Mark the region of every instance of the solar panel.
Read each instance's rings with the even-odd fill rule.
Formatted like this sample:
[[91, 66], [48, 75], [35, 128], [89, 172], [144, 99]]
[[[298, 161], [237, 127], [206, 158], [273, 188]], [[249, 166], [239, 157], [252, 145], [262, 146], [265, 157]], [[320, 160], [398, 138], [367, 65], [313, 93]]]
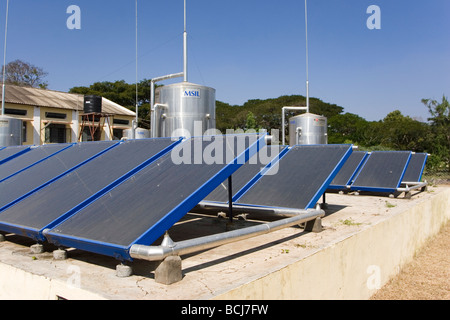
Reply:
[[[286, 146], [272, 145], [263, 148], [232, 175], [232, 189], [234, 197], [239, 197], [239, 195], [245, 191], [244, 187], [262, 171], [271, 161], [278, 157], [280, 157], [288, 150]], [[228, 202], [228, 182], [226, 179], [204, 199], [205, 201]]]
[[[214, 189], [225, 179], [245, 163], [264, 143], [264, 136], [248, 135], [213, 136], [211, 141], [206, 141], [199, 137], [188, 140], [178, 146], [169, 154], [163, 156], [155, 162], [150, 164], [110, 191], [72, 215], [51, 230], [45, 232], [47, 239], [51, 242], [56, 244], [95, 252], [127, 260], [131, 259], [128, 252], [130, 246], [134, 244], [151, 244]], [[215, 154], [233, 154], [229, 161], [208, 161], [198, 162], [193, 159], [208, 151], [213, 143], [216, 149]], [[178, 163], [172, 156], [183, 149], [183, 157], [189, 154], [186, 158], [192, 160], [188, 163]], [[246, 146], [243, 152], [236, 152], [235, 144]]]
[[65, 149], [51, 157], [23, 171], [0, 183], [0, 212], [9, 206], [22, 199], [34, 191], [45, 186], [47, 184], [52, 182], [69, 171], [74, 169], [78, 166], [89, 160], [96, 155], [119, 143], [118, 141], [100, 141], [96, 142], [86, 142], [78, 143], [70, 147]]
[[69, 148], [74, 144], [50, 144], [36, 147], [32, 147], [31, 150], [25, 153], [19, 157], [17, 157], [12, 160], [5, 163], [0, 166], [0, 182], [5, 180], [24, 170], [25, 170], [36, 164], [57, 153], [67, 148]]
[[412, 153], [408, 151], [373, 151], [368, 157], [360, 171], [356, 177], [351, 187], [352, 190], [370, 191], [379, 192], [394, 192], [399, 187]]
[[236, 200], [236, 204], [284, 208], [308, 209], [313, 207], [352, 152], [352, 145], [298, 145], [291, 148], [285, 155], [280, 158], [278, 165], [269, 170], [244, 193], [240, 198]]
[[420, 182], [421, 180], [423, 171], [426, 163], [427, 157], [428, 155], [425, 153], [412, 153], [411, 158], [406, 170], [405, 174], [403, 177], [402, 181], [409, 182]]
[[368, 153], [364, 151], [353, 151], [352, 153], [335, 177], [329, 186], [329, 189], [341, 189], [345, 188], [350, 185], [367, 157]]
[[15, 146], [13, 147], [7, 147], [0, 150], [0, 165], [26, 152], [30, 151], [30, 146]]
[[106, 187], [144, 163], [153, 161], [176, 145], [179, 141], [174, 143], [171, 138], [158, 138], [154, 139], [130, 140], [124, 142], [74, 170], [20, 201], [0, 213], [0, 230], [27, 236], [42, 241], [46, 240], [41, 233], [43, 229], [52, 223], [65, 218], [64, 214]]

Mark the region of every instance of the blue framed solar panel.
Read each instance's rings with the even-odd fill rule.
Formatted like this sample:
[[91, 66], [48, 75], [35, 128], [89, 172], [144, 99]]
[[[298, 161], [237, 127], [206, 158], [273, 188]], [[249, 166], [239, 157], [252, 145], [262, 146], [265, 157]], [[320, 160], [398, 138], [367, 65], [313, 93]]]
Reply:
[[[252, 181], [257, 180], [273, 161], [277, 161], [284, 153], [288, 151], [288, 146], [272, 145], [268, 145], [263, 148], [232, 175], [232, 186], [233, 196], [232, 200], [239, 198], [241, 194], [245, 193]], [[224, 181], [205, 198], [204, 201], [213, 202], [224, 202], [228, 203], [228, 179]]]
[[49, 157], [26, 170], [22, 171], [8, 179], [0, 182], [0, 212], [10, 206], [49, 184], [66, 174], [96, 157], [107, 151], [111, 148], [116, 146], [121, 142], [115, 141], [99, 141], [97, 142], [83, 142], [75, 144], [50, 157]]
[[235, 205], [264, 207], [273, 208], [285, 208], [306, 209], [313, 208], [345, 162], [352, 153], [352, 145], [298, 145], [292, 147], [268, 170], [256, 181], [252, 181], [252, 185], [249, 185], [246, 192], [235, 201]]
[[328, 187], [330, 189], [345, 189], [351, 185], [355, 177], [361, 168], [368, 156], [368, 152], [362, 151], [353, 151], [352, 153]]
[[154, 161], [177, 145], [181, 140], [174, 141], [170, 138], [153, 138], [155, 139], [128, 140], [94, 158], [31, 194], [0, 212], [0, 231], [9, 232], [29, 237], [38, 241], [45, 241], [43, 230], [65, 219], [71, 209], [89, 200], [95, 199], [95, 195], [102, 190], [107, 192], [108, 188], [133, 174], [139, 167]]
[[405, 173], [403, 177], [402, 182], [420, 182], [422, 178], [422, 176], [426, 163], [428, 155], [427, 153], [413, 153], [410, 160]]
[[411, 151], [372, 151], [359, 172], [350, 188], [351, 190], [380, 192], [395, 192], [400, 185], [402, 181], [411, 157]]
[[52, 144], [34, 147], [29, 151], [24, 154], [9, 161], [0, 166], [0, 182], [4, 181], [23, 171], [24, 171], [54, 155], [64, 150], [73, 146], [71, 142], [70, 144]]
[[[223, 181], [237, 170], [265, 144], [264, 135], [244, 135], [211, 136], [212, 141], [206, 141], [201, 137], [195, 137], [184, 142], [156, 161], [144, 167], [131, 177], [117, 185], [106, 194], [82, 207], [75, 208], [71, 216], [44, 233], [48, 241], [60, 246], [74, 247], [80, 249], [114, 257], [120, 260], [132, 260], [129, 254], [129, 248], [134, 244], [151, 244], [202, 200]], [[193, 160], [210, 149], [213, 144], [217, 147], [215, 154], [233, 154], [230, 160], [217, 162], [205, 161], [201, 163]], [[191, 159], [190, 163], [179, 163], [178, 156], [181, 149], [184, 157], [188, 154], [187, 159]], [[238, 154], [232, 146], [236, 144], [245, 145], [245, 149]]]
[[10, 147], [7, 147], [0, 150], [0, 165], [9, 161], [29, 151], [30, 151], [31, 146], [14, 146]]

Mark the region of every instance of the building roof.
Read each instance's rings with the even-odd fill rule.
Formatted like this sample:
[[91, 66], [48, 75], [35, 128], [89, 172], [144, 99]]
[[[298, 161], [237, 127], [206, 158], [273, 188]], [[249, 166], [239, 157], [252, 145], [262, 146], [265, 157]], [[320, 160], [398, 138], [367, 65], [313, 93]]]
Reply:
[[[5, 103], [28, 105], [42, 107], [58, 108], [81, 111], [84, 111], [84, 95], [36, 88], [28, 87], [23, 87], [11, 85], [5, 85]], [[136, 113], [106, 98], [102, 97], [102, 112], [118, 115], [135, 116]], [[0, 91], [0, 98], [2, 95]]]

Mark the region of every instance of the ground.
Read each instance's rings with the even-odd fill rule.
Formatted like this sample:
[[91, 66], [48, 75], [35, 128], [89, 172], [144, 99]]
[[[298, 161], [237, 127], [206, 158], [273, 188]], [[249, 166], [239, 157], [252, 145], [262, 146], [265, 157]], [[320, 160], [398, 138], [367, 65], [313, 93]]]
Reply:
[[417, 253], [413, 261], [404, 267], [395, 278], [392, 279], [375, 294], [370, 298], [373, 300], [450, 300], [450, 258], [449, 254], [450, 242], [450, 222], [447, 222], [436, 236], [432, 237]]

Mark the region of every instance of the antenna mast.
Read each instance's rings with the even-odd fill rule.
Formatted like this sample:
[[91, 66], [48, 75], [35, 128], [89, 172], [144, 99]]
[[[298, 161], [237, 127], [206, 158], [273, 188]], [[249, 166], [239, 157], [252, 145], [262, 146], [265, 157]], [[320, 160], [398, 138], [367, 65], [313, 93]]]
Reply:
[[187, 38], [186, 15], [186, 0], [184, 0], [184, 22], [183, 45], [183, 63], [184, 67], [183, 71], [184, 75], [184, 82], [187, 82], [188, 78], [187, 77]]
[[309, 113], [309, 88], [308, 69], [308, 33], [307, 29], [308, 25], [307, 20], [307, 0], [305, 0], [305, 24], [306, 44], [306, 108], [308, 109], [305, 111]]
[[8, 17], [9, 5], [9, 0], [7, 0], [6, 14], [5, 25], [5, 34], [4, 51], [4, 55], [3, 72], [2, 91], [2, 100], [1, 111], [1, 115], [4, 115], [5, 111], [5, 84], [6, 64], [6, 56], [7, 36]]

